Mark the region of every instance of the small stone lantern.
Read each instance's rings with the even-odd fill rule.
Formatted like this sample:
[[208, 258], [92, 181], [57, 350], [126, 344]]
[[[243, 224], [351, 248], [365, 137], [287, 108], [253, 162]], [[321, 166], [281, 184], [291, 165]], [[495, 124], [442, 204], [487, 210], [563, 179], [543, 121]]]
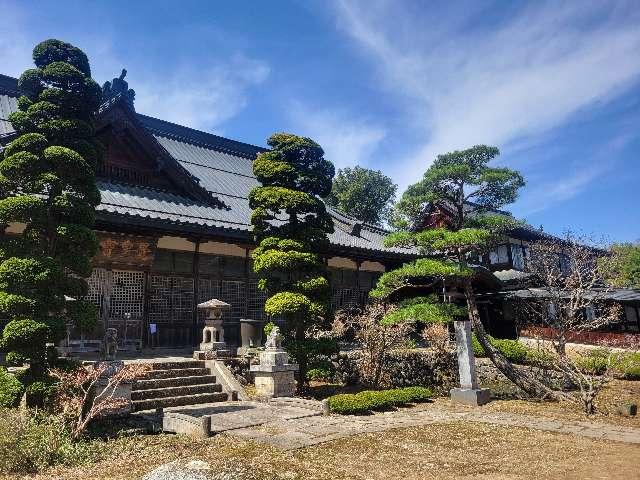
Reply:
[[[67, 357], [71, 356], [71, 343], [70, 339], [72, 330], [74, 326], [73, 320], [66, 318], [65, 325], [66, 334], [66, 338], [59, 343], [58, 350], [62, 357]], [[68, 312], [66, 305], [76, 301], [76, 299], [70, 296], [64, 295], [65, 305], [63, 312], [65, 316]]]
[[198, 304], [198, 308], [208, 311], [208, 316], [205, 320], [205, 324], [202, 334], [202, 341], [200, 344], [200, 351], [194, 352], [194, 358], [214, 358], [218, 356], [225, 356], [229, 354], [224, 338], [224, 330], [222, 316], [222, 310], [230, 308], [232, 305], [217, 299], [212, 299], [205, 302]]

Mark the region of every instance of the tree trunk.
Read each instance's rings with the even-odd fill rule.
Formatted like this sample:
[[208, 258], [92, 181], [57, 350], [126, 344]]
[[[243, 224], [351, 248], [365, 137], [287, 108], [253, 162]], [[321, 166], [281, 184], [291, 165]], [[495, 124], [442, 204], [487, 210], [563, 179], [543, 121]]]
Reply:
[[476, 337], [489, 358], [498, 369], [502, 373], [511, 381], [528, 394], [534, 396], [542, 398], [552, 398], [556, 400], [563, 400], [568, 399], [566, 395], [552, 389], [519, 370], [497, 350], [490, 343], [480, 319], [471, 282], [471, 278], [465, 278], [463, 283], [469, 318]]
[[304, 345], [305, 337], [305, 326], [303, 321], [300, 320], [296, 322], [295, 333], [295, 339], [297, 354], [297, 360], [299, 367], [297, 383], [297, 388], [298, 392], [304, 392], [307, 385], [307, 377], [306, 379], [308, 364], [308, 353]]

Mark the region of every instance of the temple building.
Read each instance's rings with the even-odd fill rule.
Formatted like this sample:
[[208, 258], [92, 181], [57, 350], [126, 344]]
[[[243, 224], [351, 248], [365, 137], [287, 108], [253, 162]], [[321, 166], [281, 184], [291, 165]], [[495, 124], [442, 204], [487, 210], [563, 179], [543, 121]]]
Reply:
[[[263, 148], [225, 138], [137, 113], [134, 107], [134, 94], [122, 76], [104, 85], [104, 102], [99, 111], [96, 132], [106, 149], [106, 157], [96, 177], [102, 200], [97, 209], [96, 229], [100, 242], [99, 253], [94, 257], [89, 296], [100, 308], [100, 328], [93, 332], [73, 332], [73, 344], [77, 350], [96, 349], [105, 328], [116, 328], [123, 348], [134, 349], [153, 347], [173, 348], [194, 346], [199, 342], [204, 318], [195, 306], [200, 302], [216, 297], [232, 305], [224, 318], [227, 343], [239, 345], [240, 319], [263, 320], [265, 293], [258, 289], [249, 254], [255, 246], [251, 231], [248, 193], [258, 183], [252, 172], [252, 162]], [[382, 272], [412, 258], [411, 251], [383, 247], [384, 230], [330, 210], [336, 231], [330, 235], [330, 250], [322, 253], [329, 267], [332, 287], [332, 309], [361, 303]], [[0, 75], [0, 147], [15, 137], [7, 116], [17, 109], [18, 88], [16, 78]], [[12, 224], [5, 229], [5, 234], [19, 233], [24, 226]]]
[[[197, 304], [215, 297], [231, 305], [224, 313], [225, 340], [232, 347], [240, 345], [240, 320], [265, 320], [264, 308], [265, 293], [258, 289], [250, 254], [255, 245], [251, 231], [248, 194], [258, 183], [252, 171], [252, 161], [265, 149], [137, 113], [134, 107], [135, 92], [128, 88], [124, 72], [103, 87], [104, 101], [98, 113], [96, 132], [106, 149], [105, 159], [96, 176], [101, 196], [95, 226], [101, 246], [93, 261], [93, 271], [89, 279], [89, 297], [100, 309], [99, 327], [93, 332], [73, 331], [72, 344], [76, 352], [97, 350], [105, 328], [117, 328], [120, 348], [135, 350], [150, 348], [190, 348], [199, 344], [205, 313], [197, 310]], [[329, 208], [335, 231], [330, 236], [330, 248], [322, 254], [329, 268], [332, 288], [332, 309], [362, 304], [381, 273], [418, 257], [414, 250], [384, 247], [385, 230], [349, 217]], [[548, 235], [532, 227], [523, 226], [512, 231], [500, 245], [473, 261], [477, 264], [476, 288], [480, 313], [484, 324], [493, 335], [500, 338], [516, 337], [520, 333], [514, 321], [507, 298], [517, 291], [525, 292], [529, 287], [529, 244]], [[612, 301], [621, 302], [624, 312], [618, 323], [608, 328], [609, 332], [638, 334], [640, 330], [640, 291], [619, 289], [611, 293]], [[7, 116], [17, 109], [18, 88], [17, 79], [0, 74], [0, 149], [16, 136]], [[425, 212], [422, 228], [446, 226], [450, 213], [445, 205], [434, 205]], [[9, 224], [3, 234], [19, 234], [25, 225]]]

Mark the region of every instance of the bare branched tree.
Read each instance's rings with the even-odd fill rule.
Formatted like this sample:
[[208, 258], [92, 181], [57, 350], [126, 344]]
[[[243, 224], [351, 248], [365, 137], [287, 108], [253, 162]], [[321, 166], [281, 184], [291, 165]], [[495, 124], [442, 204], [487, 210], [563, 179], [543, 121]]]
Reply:
[[608, 300], [612, 289], [604, 283], [599, 257], [603, 255], [603, 251], [591, 246], [591, 239], [570, 232], [562, 239], [551, 239], [537, 242], [531, 245], [531, 256], [530, 269], [539, 283], [539, 288], [532, 288], [520, 293], [520, 305], [527, 321], [550, 328], [552, 346], [560, 356], [566, 356], [566, 345], [569, 333], [593, 330], [603, 327], [617, 320], [622, 312], [620, 306]]
[[373, 387], [379, 387], [384, 377], [387, 354], [391, 351], [405, 346], [408, 336], [413, 330], [414, 326], [410, 322], [387, 323], [383, 321], [385, 315], [389, 313], [389, 309], [380, 304], [368, 304], [361, 310], [354, 312], [341, 311], [336, 314], [333, 326], [334, 331], [341, 336], [348, 332], [352, 332], [362, 348], [362, 357], [360, 361], [359, 368], [362, 381]]
[[80, 367], [70, 372], [54, 369], [50, 370], [50, 375], [58, 380], [58, 392], [55, 404], [62, 415], [71, 422], [72, 436], [75, 440], [82, 436], [91, 421], [105, 415], [119, 410], [127, 405], [128, 400], [117, 396], [116, 393], [122, 384], [134, 381], [145, 376], [150, 368], [148, 364], [129, 364], [112, 372], [113, 365], [104, 362], [91, 369]]

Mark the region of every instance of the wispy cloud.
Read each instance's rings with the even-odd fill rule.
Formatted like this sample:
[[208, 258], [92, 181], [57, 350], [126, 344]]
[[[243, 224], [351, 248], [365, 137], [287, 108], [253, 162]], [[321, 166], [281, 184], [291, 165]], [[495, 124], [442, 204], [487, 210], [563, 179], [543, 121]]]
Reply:
[[[611, 99], [638, 80], [640, 73], [640, 11], [634, 2], [618, 2], [534, 3], [518, 10], [511, 6], [508, 17], [487, 19], [486, 12], [473, 2], [467, 8], [427, 15], [419, 9], [412, 11], [399, 8], [397, 3], [388, 1], [361, 2], [337, 0], [338, 25], [378, 64], [383, 83], [406, 103], [407, 119], [413, 127], [423, 132], [423, 140], [410, 157], [395, 163], [403, 166], [391, 172], [402, 187], [416, 180], [416, 172], [424, 171], [438, 153], [479, 143], [496, 144], [506, 153], [515, 142], [531, 139], [563, 123], [583, 109]], [[557, 201], [568, 198], [587, 186], [597, 175], [578, 173], [553, 194]]]
[[[136, 92], [136, 111], [199, 129], [220, 131], [224, 122], [240, 113], [247, 104], [251, 88], [264, 82], [270, 74], [270, 68], [267, 62], [260, 59], [250, 58], [236, 51], [211, 57], [206, 56], [197, 63], [183, 59], [174, 53], [169, 62], [140, 61], [139, 55], [145, 56], [145, 52], [138, 49], [127, 50], [116, 48], [116, 41], [107, 33], [90, 31], [85, 34], [76, 32], [72, 37], [66, 33], [59, 38], [74, 43], [87, 53], [91, 62], [93, 77], [100, 83], [119, 75], [123, 66], [128, 68], [127, 82]], [[0, 73], [18, 76], [27, 68], [33, 68], [31, 53], [34, 45], [48, 37], [55, 36], [60, 32], [50, 31], [42, 33], [30, 28], [30, 11], [26, 6], [4, 5], [0, 7], [3, 20], [0, 24]]]
[[381, 126], [356, 118], [345, 111], [335, 110], [321, 110], [313, 109], [298, 102], [292, 102], [288, 110], [291, 116], [291, 121], [295, 128], [296, 133], [311, 137], [319, 143], [325, 151], [325, 157], [333, 162], [337, 169], [357, 165], [366, 166], [369, 162], [372, 154], [386, 135], [386, 130]]
[[141, 80], [132, 85], [136, 91], [136, 111], [195, 128], [207, 130], [215, 130], [227, 120], [238, 114], [248, 103], [248, 89], [261, 83], [268, 77], [270, 70], [268, 65], [264, 62], [235, 55], [231, 60], [218, 62], [210, 66], [194, 65], [172, 70], [164, 75], [143, 75]]

